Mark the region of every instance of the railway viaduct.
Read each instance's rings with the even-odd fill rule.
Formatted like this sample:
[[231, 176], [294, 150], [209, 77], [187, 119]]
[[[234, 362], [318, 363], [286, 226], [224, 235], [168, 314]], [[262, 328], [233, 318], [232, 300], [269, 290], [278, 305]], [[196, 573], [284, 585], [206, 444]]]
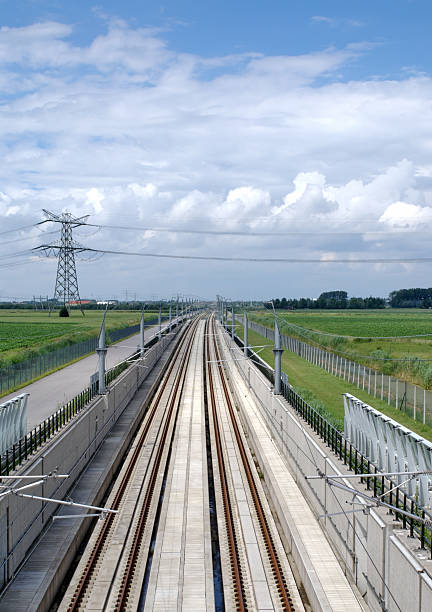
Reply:
[[[339, 611], [373, 610], [432, 611], [432, 555], [401, 516], [373, 504], [367, 478], [357, 477], [335, 449], [326, 444], [281, 392], [281, 381], [265, 375], [267, 366], [224, 327], [214, 313], [203, 312], [171, 327], [154, 343], [128, 362], [128, 367], [110, 380], [105, 390], [62, 418], [61, 425], [38, 437], [27, 453], [9, 467], [0, 492], [0, 611], [43, 610], [252, 610]], [[420, 521], [423, 533], [432, 526]], [[345, 486], [335, 487], [333, 477]]]

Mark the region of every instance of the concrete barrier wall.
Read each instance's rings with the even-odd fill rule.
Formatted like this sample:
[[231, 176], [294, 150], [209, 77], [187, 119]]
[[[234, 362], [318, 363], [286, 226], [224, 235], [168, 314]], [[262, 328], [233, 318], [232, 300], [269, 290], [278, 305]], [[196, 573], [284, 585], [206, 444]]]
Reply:
[[[419, 540], [408, 537], [409, 533], [384, 510], [379, 508], [356, 512], [350, 510], [365, 508], [365, 502], [358, 496], [354, 501], [352, 493], [330, 486], [324, 479], [306, 480], [305, 476], [317, 475], [318, 473], [343, 475], [348, 472], [342, 462], [322, 444], [318, 443], [304, 427], [300, 419], [281, 396], [274, 396], [272, 386], [250, 360], [243, 359], [241, 351], [224, 331], [225, 342], [230, 346], [235, 361], [228, 361], [228, 368], [238, 368], [258, 401], [258, 406], [272, 437], [284, 456], [297, 483], [317, 516], [339, 558], [341, 565], [358, 587], [372, 611], [424, 612], [432, 610], [432, 565], [430, 551], [418, 551]], [[281, 523], [284, 528], [283, 504], [278, 498], [278, 483], [272, 483], [263, 472]], [[301, 547], [292, 536], [292, 527], [285, 526], [284, 531], [297, 563], [302, 563]], [[350, 479], [339, 479], [343, 484], [363, 490], [372, 497], [372, 492]], [[306, 585], [309, 578], [307, 566], [298, 568]], [[252, 447], [254, 441], [251, 435]]]
[[[170, 345], [179, 328], [168, 334], [146, 352], [144, 364], [136, 361], [112, 383], [107, 394], [97, 397], [56, 435], [37, 451], [34, 456], [19, 468], [16, 475], [36, 475], [47, 474], [55, 470], [60, 474], [70, 474], [67, 480], [48, 480], [43, 484], [25, 491], [30, 494], [58, 499], [64, 498], [97, 450], [112, 427], [164, 352], [174, 348]], [[30, 550], [32, 545], [49, 522], [53, 513], [57, 511], [58, 504], [22, 498], [15, 495], [8, 495], [0, 499], [0, 587], [5, 585], [12, 577]]]

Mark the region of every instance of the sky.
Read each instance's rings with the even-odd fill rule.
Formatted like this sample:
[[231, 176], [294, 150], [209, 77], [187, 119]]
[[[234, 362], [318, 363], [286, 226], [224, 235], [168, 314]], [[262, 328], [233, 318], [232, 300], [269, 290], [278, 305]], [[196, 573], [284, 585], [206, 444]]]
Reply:
[[[57, 261], [27, 250], [58, 241], [58, 224], [33, 225], [45, 219], [43, 208], [60, 215], [67, 211], [100, 227], [75, 228], [74, 239], [94, 249], [139, 253], [144, 256], [80, 254], [76, 260], [81, 298], [113, 297], [168, 298], [179, 293], [211, 298], [218, 294], [228, 298], [315, 297], [326, 290], [346, 290], [351, 296], [386, 295], [395, 288], [431, 286], [430, 263], [390, 261], [428, 258], [432, 217], [432, 59], [428, 27], [432, 17], [430, 0], [285, 0], [144, 2], [137, 0], [91, 2], [54, 0], [0, 1], [0, 298], [53, 295]], [[147, 257], [149, 253], [172, 256], [233, 258], [225, 261]], [[298, 262], [241, 261], [237, 259], [294, 259]], [[367, 259], [391, 260], [386, 263], [355, 263]]]

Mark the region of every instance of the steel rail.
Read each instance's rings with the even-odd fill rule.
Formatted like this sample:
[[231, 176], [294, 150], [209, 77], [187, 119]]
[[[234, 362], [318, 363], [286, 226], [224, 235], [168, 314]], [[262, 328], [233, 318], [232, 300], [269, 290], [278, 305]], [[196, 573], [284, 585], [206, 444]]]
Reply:
[[172, 418], [175, 412], [174, 408], [179, 406], [178, 393], [180, 386], [184, 384], [185, 373], [190, 360], [192, 346], [196, 333], [199, 319], [196, 319], [191, 329], [186, 349], [175, 383], [163, 429], [148, 483], [136, 528], [133, 536], [132, 545], [129, 551], [124, 574], [114, 608], [114, 612], [119, 612], [126, 609], [127, 601], [132, 584], [136, 565], [138, 561], [140, 545], [145, 529], [157, 478], [161, 468], [161, 462]]
[[[135, 466], [136, 465], [155, 416], [171, 375], [174, 369], [181, 351], [186, 343], [187, 337], [187, 330], [183, 335], [171, 359], [171, 363], [159, 389], [155, 399], [150, 413], [140, 435], [138, 442], [129, 461], [126, 469], [111, 505], [112, 509], [117, 510], [118, 509], [126, 491]], [[102, 552], [110, 534], [114, 520], [114, 514], [110, 514], [105, 518], [104, 522], [85, 567], [68, 608], [70, 612], [79, 610]], [[191, 342], [190, 338], [186, 350]]]
[[[241, 567], [230, 498], [228, 488], [226, 473], [225, 461], [223, 455], [221, 438], [216, 406], [215, 391], [210, 358], [209, 335], [210, 334], [206, 333], [205, 340], [206, 346], [207, 378], [211, 405], [218, 465], [221, 489], [229, 551], [230, 555], [231, 570], [233, 581], [234, 596], [237, 609], [243, 612], [247, 610], [247, 605], [243, 577]], [[208, 328], [208, 321], [206, 321], [206, 328]]]
[[216, 340], [214, 316], [213, 315], [211, 323], [213, 333], [212, 337], [215, 355], [218, 361], [216, 365], [218, 370], [226, 401], [238, 446], [258, 519], [261, 531], [265, 544], [273, 575], [282, 605], [285, 610], [294, 611], [294, 606], [288, 590], [286, 582], [265, 514], [258, 492], [238, 425], [227, 384], [225, 372], [221, 362], [218, 348]]

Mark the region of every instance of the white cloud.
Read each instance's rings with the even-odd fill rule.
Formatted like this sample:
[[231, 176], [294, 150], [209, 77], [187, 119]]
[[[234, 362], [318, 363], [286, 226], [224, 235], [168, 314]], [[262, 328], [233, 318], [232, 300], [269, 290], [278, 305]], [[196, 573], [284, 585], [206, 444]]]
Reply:
[[105, 198], [104, 194], [100, 190], [93, 186], [86, 194], [87, 198], [86, 203], [92, 206], [95, 214], [101, 213], [103, 209], [102, 202]]
[[[144, 235], [110, 232], [111, 247], [138, 249], [148, 245], [154, 251], [196, 254], [223, 249], [227, 254], [293, 254], [320, 257], [322, 253], [363, 254], [368, 248], [387, 254], [398, 251], [398, 241], [386, 237], [380, 243], [368, 236], [351, 239], [320, 238], [312, 242], [301, 234], [309, 230], [366, 231], [422, 227], [431, 220], [432, 192], [430, 153], [432, 138], [432, 79], [424, 75], [405, 78], [399, 81], [344, 81], [341, 77], [346, 66], [371, 48], [366, 44], [300, 55], [271, 57], [253, 53], [211, 58], [173, 52], [158, 32], [150, 29], [134, 29], [121, 22], [111, 22], [108, 28], [86, 46], [76, 45], [72, 26], [56, 23], [41, 23], [23, 28], [0, 28], [0, 85], [4, 93], [0, 106], [0, 132], [1, 176], [0, 218], [4, 227], [40, 220], [42, 208], [97, 215], [98, 222], [108, 224], [141, 223], [146, 227], [172, 224], [182, 228], [293, 231], [300, 233], [289, 240], [206, 238], [148, 232]], [[404, 243], [409, 250], [423, 248], [422, 240]]]
[[332, 27], [335, 27], [339, 25], [345, 25], [353, 27], [362, 27], [365, 25], [362, 21], [355, 19], [338, 18], [323, 16], [316, 15], [311, 17], [311, 21], [317, 23], [321, 23], [326, 24]]
[[320, 23], [328, 23], [326, 24], [332, 25], [336, 23], [336, 19], [325, 16], [322, 16], [316, 15], [317, 16], [312, 16], [311, 19], [312, 21]]
[[423, 207], [405, 202], [399, 201], [388, 206], [378, 221], [392, 228], [401, 228], [416, 229], [420, 227], [426, 227], [430, 225], [432, 221], [432, 207]]

